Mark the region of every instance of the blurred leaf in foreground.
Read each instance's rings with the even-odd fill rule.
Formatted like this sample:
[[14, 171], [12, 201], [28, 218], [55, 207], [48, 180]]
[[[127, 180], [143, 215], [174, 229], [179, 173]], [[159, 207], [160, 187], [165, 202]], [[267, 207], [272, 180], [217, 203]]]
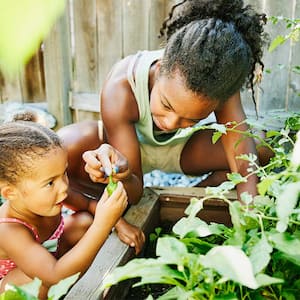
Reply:
[[25, 65], [37, 50], [43, 40], [49, 32], [57, 19], [63, 12], [65, 7], [65, 0], [21, 0], [0, 0], [0, 70], [11, 75], [15, 75], [21, 65]]

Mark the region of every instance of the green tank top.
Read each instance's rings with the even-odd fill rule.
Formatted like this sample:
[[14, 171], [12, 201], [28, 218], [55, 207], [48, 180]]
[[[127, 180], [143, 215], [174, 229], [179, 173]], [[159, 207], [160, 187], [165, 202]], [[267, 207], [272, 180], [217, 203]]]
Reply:
[[[161, 146], [164, 145], [173, 145], [184, 142], [197, 130], [199, 130], [199, 123], [192, 127], [185, 128], [176, 130], [170, 134], [170, 132], [166, 133], [162, 131], [153, 131], [153, 122], [150, 108], [149, 81], [149, 73], [151, 65], [156, 61], [162, 58], [164, 49], [160, 50], [152, 51], [139, 51], [131, 61], [128, 70], [127, 77], [138, 105], [139, 113], [139, 121], [135, 125], [136, 130], [139, 142], [145, 144]], [[209, 117], [201, 121], [201, 125], [210, 122], [215, 122], [214, 114], [212, 113]], [[135, 66], [135, 75], [133, 72]]]

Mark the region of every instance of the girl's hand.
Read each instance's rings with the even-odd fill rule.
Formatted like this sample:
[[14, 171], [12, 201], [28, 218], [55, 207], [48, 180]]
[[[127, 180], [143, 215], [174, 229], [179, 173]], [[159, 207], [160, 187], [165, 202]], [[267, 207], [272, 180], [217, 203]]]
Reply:
[[128, 204], [127, 198], [128, 199], [126, 191], [123, 186], [122, 182], [118, 182], [116, 188], [113, 192], [111, 196], [108, 195], [107, 189], [105, 189], [103, 194], [98, 202], [95, 213], [94, 222], [97, 222], [97, 218], [103, 223], [103, 218], [107, 219], [107, 223], [110, 223], [112, 228], [120, 218], [125, 210]]
[[83, 159], [86, 163], [85, 170], [89, 175], [92, 181], [102, 183], [108, 183], [108, 176], [113, 175], [115, 181], [124, 179], [130, 175], [130, 171], [128, 168], [128, 162], [126, 158], [115, 148], [108, 144], [102, 144], [98, 149], [94, 150], [87, 151], [83, 153]]

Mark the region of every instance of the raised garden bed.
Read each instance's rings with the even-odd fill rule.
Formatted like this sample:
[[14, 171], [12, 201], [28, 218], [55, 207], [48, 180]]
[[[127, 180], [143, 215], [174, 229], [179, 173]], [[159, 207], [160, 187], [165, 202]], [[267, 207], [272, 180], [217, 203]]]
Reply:
[[[184, 211], [192, 197], [202, 198], [204, 195], [204, 188], [186, 188], [171, 187], [167, 188], [145, 188], [143, 197], [137, 205], [131, 207], [125, 215], [125, 219], [129, 222], [143, 229], [147, 237], [156, 227], [165, 222], [174, 223], [184, 215]], [[130, 287], [128, 283], [124, 282], [107, 290], [101, 294], [100, 287], [106, 275], [117, 266], [122, 265], [135, 256], [134, 251], [119, 240], [116, 233], [113, 231], [101, 249], [89, 269], [82, 277], [70, 290], [64, 299], [68, 300], [81, 299], [103, 299], [107, 300], [116, 299], [120, 300], [125, 299], [127, 293]], [[222, 201], [217, 199], [213, 199], [205, 202], [204, 208], [198, 216], [208, 222], [215, 222], [230, 225], [230, 218], [227, 205]], [[236, 200], [236, 193], [233, 192], [229, 195], [229, 199]]]

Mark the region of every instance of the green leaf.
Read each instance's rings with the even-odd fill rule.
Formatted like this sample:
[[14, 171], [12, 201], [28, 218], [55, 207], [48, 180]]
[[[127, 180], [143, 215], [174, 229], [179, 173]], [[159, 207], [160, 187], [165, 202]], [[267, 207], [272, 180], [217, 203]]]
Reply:
[[279, 232], [283, 232], [287, 229], [289, 221], [289, 218], [297, 204], [299, 196], [300, 190], [300, 186], [299, 182], [295, 182], [291, 183], [288, 183], [285, 187], [283, 191], [278, 197], [276, 204], [276, 209], [277, 215], [279, 218], [276, 228]]
[[181, 287], [175, 286], [175, 287], [166, 292], [166, 293], [158, 298], [156, 299], [159, 300], [174, 300], [174, 299], [178, 300], [182, 300], [193, 299], [192, 295], [193, 293], [193, 291], [187, 291]]
[[67, 293], [69, 289], [76, 281], [79, 277], [80, 273], [77, 273], [62, 280], [58, 283], [55, 285], [51, 286], [48, 292], [48, 297], [52, 299], [50, 300], [57, 300], [61, 299], [61, 297]]
[[300, 66], [295, 66], [292, 68], [292, 72], [297, 73], [295, 74], [300, 74]]
[[193, 197], [190, 200], [190, 204], [188, 206], [185, 210], [185, 214], [191, 217], [195, 217], [198, 213], [199, 211], [203, 209], [203, 200]]
[[180, 276], [181, 274], [167, 266], [164, 262], [158, 259], [142, 259], [138, 258], [130, 261], [125, 265], [120, 267], [115, 268], [112, 272], [105, 277], [99, 290], [103, 290], [108, 287], [122, 281], [132, 278], [136, 278], [141, 277], [141, 281], [135, 285], [137, 285], [142, 282], [145, 283], [157, 283], [176, 284], [176, 278], [182, 279]]
[[283, 36], [282, 35], [278, 35], [271, 43], [271, 44], [269, 48], [269, 52], [271, 52], [275, 50], [278, 46], [283, 44], [286, 40], [287, 39]]
[[177, 234], [182, 238], [186, 236], [187, 234], [191, 232], [195, 233], [198, 237], [205, 237], [211, 235], [212, 233], [209, 228], [209, 225], [201, 219], [193, 217], [193, 218], [188, 217], [190, 218], [183, 217], [175, 224], [173, 228], [173, 232]]
[[269, 263], [271, 258], [271, 254], [273, 249], [269, 243], [268, 242], [265, 236], [263, 235], [261, 239], [255, 245], [251, 250], [251, 253], [249, 257], [253, 267], [254, 274], [257, 274], [263, 270]]
[[223, 295], [219, 295], [214, 297], [214, 300], [239, 300], [239, 297], [238, 299], [235, 293], [231, 293], [229, 294]]
[[247, 179], [238, 173], [234, 173], [235, 172], [231, 173], [228, 173], [227, 176], [228, 180], [232, 181], [235, 185], [236, 185], [243, 182], [247, 182]]
[[257, 188], [260, 195], [262, 196], [266, 195], [266, 194], [273, 183], [276, 179], [270, 176], [267, 177], [263, 179], [257, 184]]
[[188, 253], [186, 246], [181, 242], [177, 239], [173, 237], [162, 237], [158, 239], [157, 244], [156, 251], [156, 255], [161, 257], [162, 260], [167, 264], [176, 264], [180, 265], [182, 261], [184, 258]]
[[111, 174], [109, 177], [109, 182], [106, 188], [109, 196], [111, 196], [114, 191], [116, 190], [118, 184], [117, 183], [113, 181], [113, 178]]
[[268, 236], [269, 240], [273, 242], [273, 247], [277, 249], [283, 253], [287, 255], [285, 256], [294, 263], [300, 266], [300, 242], [299, 238], [295, 237], [294, 236], [287, 233], [273, 233]]
[[265, 274], [259, 274], [255, 277], [257, 282], [259, 286], [259, 287], [264, 286], [268, 286], [272, 284], [276, 284], [283, 283], [284, 281], [283, 279], [271, 277]]
[[212, 143], [215, 144], [216, 144], [217, 141], [221, 138], [222, 134], [221, 132], [217, 131], [213, 133], [212, 139]]
[[226, 126], [223, 124], [214, 123], [209, 126], [209, 127], [216, 130], [217, 131], [223, 134], [226, 134]]
[[243, 285], [252, 289], [258, 288], [258, 285], [254, 276], [252, 265], [249, 259], [244, 252], [240, 249], [236, 247], [232, 246], [217, 246], [212, 249], [204, 256], [202, 261], [204, 266], [215, 269], [218, 273], [227, 278]]
[[229, 205], [229, 212], [231, 217], [231, 221], [233, 225], [234, 229], [234, 236], [226, 241], [231, 245], [237, 245], [242, 246], [245, 238], [245, 231], [242, 226], [241, 223], [243, 219], [243, 216], [241, 210], [240, 211], [241, 204], [239, 201], [235, 201]]
[[21, 0], [0, 0], [0, 69], [12, 75], [16, 75], [20, 66], [24, 65], [37, 50], [41, 42], [47, 35], [57, 19], [64, 11], [66, 1], [62, 0]]

